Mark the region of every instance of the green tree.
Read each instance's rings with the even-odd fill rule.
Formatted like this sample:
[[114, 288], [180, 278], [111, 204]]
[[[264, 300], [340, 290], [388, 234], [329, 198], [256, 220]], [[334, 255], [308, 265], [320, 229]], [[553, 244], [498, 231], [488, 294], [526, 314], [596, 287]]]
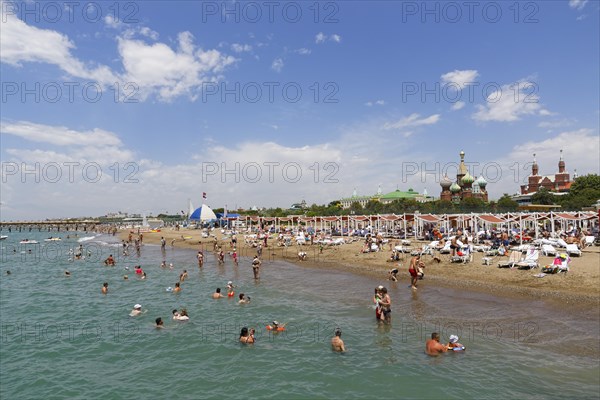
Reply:
[[482, 199], [470, 197], [462, 200], [459, 206], [460, 210], [463, 212], [482, 212], [486, 205], [484, 201]]
[[532, 204], [545, 205], [551, 205], [555, 204], [556, 200], [554, 195], [549, 191], [545, 188], [540, 188], [531, 198]]
[[[518, 203], [511, 198], [511, 196], [505, 193], [498, 201], [494, 204], [497, 211], [502, 213], [506, 212], [510, 212], [517, 211], [518, 209]], [[493, 211], [494, 207], [492, 207]]]
[[353, 211], [355, 214], [362, 214], [364, 210], [360, 203], [356, 202], [352, 202], [349, 208], [349, 210], [352, 214]]
[[574, 196], [578, 196], [587, 189], [591, 189], [596, 191], [600, 194], [600, 176], [596, 174], [590, 174], [588, 175], [581, 176], [575, 179], [570, 188], [570, 194]]

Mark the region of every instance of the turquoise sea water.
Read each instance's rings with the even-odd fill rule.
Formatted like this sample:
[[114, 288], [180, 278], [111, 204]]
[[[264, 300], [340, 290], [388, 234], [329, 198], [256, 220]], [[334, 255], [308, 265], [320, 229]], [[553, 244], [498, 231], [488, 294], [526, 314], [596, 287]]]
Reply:
[[[333, 270], [317, 270], [279, 262], [264, 261], [260, 281], [253, 280], [249, 259], [242, 259], [236, 268], [227, 256], [225, 266], [218, 266], [214, 256], [207, 252], [204, 269], [198, 270], [194, 251], [168, 248], [163, 258], [174, 265], [173, 270], [159, 268], [163, 257], [158, 246], [144, 245], [141, 256], [117, 257], [117, 267], [106, 267], [98, 260], [120, 252], [112, 237], [98, 236], [80, 243], [94, 254], [88, 260], [68, 262], [68, 249], [77, 246], [84, 235], [52, 244], [42, 241], [49, 233], [12, 233], [2, 245], [0, 292], [1, 307], [0, 398], [112, 399], [183, 398], [334, 398], [497, 399], [598, 398], [600, 381], [598, 309], [573, 314], [559, 311], [540, 301], [515, 300], [430, 286], [425, 279], [415, 294], [403, 283], [393, 283]], [[424, 355], [424, 342], [434, 329], [444, 338], [457, 333], [468, 351], [434, 358]], [[388, 285], [393, 303], [392, 326], [378, 326], [371, 303], [373, 288], [380, 284]], [[237, 293], [244, 292], [252, 298], [251, 305], [238, 305], [235, 299], [212, 300], [210, 296], [216, 287], [224, 289], [228, 280], [235, 281]], [[335, 327], [341, 327], [348, 352], [341, 354], [331, 352], [329, 342]], [[256, 327], [258, 339], [256, 345], [241, 346], [237, 340], [241, 326]], [[274, 319], [287, 323], [288, 331], [276, 335], [268, 334], [264, 326]], [[171, 321], [171, 309], [186, 307], [192, 319], [188, 322]], [[184, 268], [190, 273], [178, 295], [164, 289], [175, 284]], [[146, 280], [137, 279], [132, 268], [140, 263], [149, 276]], [[134, 304], [141, 303], [146, 313], [135, 318], [128, 315]], [[157, 331], [153, 326], [155, 317], [162, 317], [167, 328]], [[18, 245], [24, 237], [41, 241], [39, 245]], [[101, 295], [101, 284], [109, 282], [109, 295]]]

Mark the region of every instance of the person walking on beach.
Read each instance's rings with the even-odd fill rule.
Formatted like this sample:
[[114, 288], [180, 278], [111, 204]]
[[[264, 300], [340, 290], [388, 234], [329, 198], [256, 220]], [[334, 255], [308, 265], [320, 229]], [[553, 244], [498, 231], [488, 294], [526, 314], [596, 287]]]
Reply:
[[332, 350], [338, 352], [344, 352], [346, 351], [343, 340], [341, 338], [341, 333], [342, 335], [341, 329], [337, 328], [334, 333], [334, 337], [331, 340], [331, 342]]
[[260, 275], [260, 270], [261, 262], [257, 255], [256, 254], [252, 262], [252, 266], [254, 275], [254, 279], [259, 279]]
[[416, 255], [416, 256], [412, 258], [410, 263], [409, 270], [408, 270], [411, 276], [411, 288], [414, 290], [418, 289], [417, 288], [416, 284], [418, 279], [418, 270], [420, 263], [420, 255]]

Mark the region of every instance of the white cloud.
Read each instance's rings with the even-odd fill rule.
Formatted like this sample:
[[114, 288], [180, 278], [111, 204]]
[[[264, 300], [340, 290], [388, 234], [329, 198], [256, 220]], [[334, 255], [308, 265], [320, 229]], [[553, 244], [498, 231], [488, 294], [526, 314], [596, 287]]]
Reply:
[[455, 111], [464, 108], [465, 104], [465, 102], [461, 101], [457, 101], [452, 105], [451, 109]]
[[[598, 173], [600, 162], [600, 142], [598, 138], [598, 132], [591, 129], [585, 129], [566, 131], [549, 138], [539, 141], [529, 141], [515, 145], [509, 153], [493, 161], [487, 171], [491, 175], [485, 177], [489, 182], [493, 180], [498, 182], [488, 184], [488, 188], [493, 198], [498, 198], [504, 193], [514, 194], [520, 191], [520, 185], [527, 184], [527, 178], [531, 172], [531, 163], [535, 152], [540, 175], [554, 175], [558, 170], [558, 163], [560, 155], [562, 149], [567, 171], [572, 175], [575, 168], [579, 175]], [[501, 166], [500, 175], [496, 180], [498, 170], [497, 166]], [[483, 170], [484, 164], [479, 170]]]
[[41, 143], [45, 143], [60, 146], [119, 146], [122, 144], [120, 140], [114, 133], [98, 129], [79, 132], [63, 126], [51, 126], [33, 123], [26, 121], [21, 121], [14, 123], [0, 123], [0, 134], [4, 135], [8, 134], [20, 137], [29, 141]]
[[[24, 62], [36, 62], [54, 65], [73, 77], [95, 81], [102, 85], [113, 85], [117, 82], [126, 83], [134, 83], [138, 88], [139, 100], [144, 100], [151, 95], [156, 95], [160, 101], [171, 101], [178, 96], [187, 95], [193, 100], [197, 97], [203, 83], [216, 81], [222, 78], [221, 74], [226, 68], [237, 61], [234, 57], [225, 55], [216, 50], [205, 50], [196, 48], [193, 35], [189, 32], [181, 32], [178, 36], [178, 49], [173, 49], [164, 43], [149, 44], [134, 37], [139, 34], [154, 40], [158, 39], [158, 33], [146, 27], [125, 30], [117, 39], [119, 56], [123, 65], [124, 74], [114, 73], [109, 67], [103, 65], [93, 66], [89, 63], [84, 63], [71, 54], [76, 45], [65, 35], [53, 30], [37, 28], [29, 25], [12, 15], [2, 13], [0, 44], [2, 50], [1, 62], [20, 68]], [[105, 17], [104, 21], [108, 27], [121, 28], [118, 22], [111, 18]]]
[[450, 84], [449, 88], [450, 87], [458, 86], [461, 90], [465, 88], [468, 83], [475, 83], [477, 78], [480, 74], [475, 70], [455, 70], [441, 75], [442, 82], [446, 84]]
[[141, 27], [139, 30], [140, 34], [153, 40], [158, 40], [159, 36], [158, 32], [154, 31], [151, 29], [147, 27]]
[[113, 83], [117, 80], [110, 68], [101, 65], [94, 68], [89, 68], [70, 53], [76, 46], [67, 36], [52, 30], [42, 29], [28, 25], [14, 15], [5, 13], [2, 6], [2, 20], [0, 24], [2, 34], [0, 36], [0, 47], [2, 51], [1, 62], [21, 68], [23, 62], [35, 62], [55, 65], [67, 73], [75, 77], [95, 80], [101, 83]]
[[272, 63], [271, 68], [277, 72], [281, 72], [284, 66], [284, 63], [282, 59], [280, 58], [276, 58]]
[[392, 129], [402, 129], [408, 127], [414, 127], [426, 125], [430, 125], [434, 124], [438, 122], [440, 118], [440, 114], [434, 114], [428, 117], [424, 118], [420, 118], [420, 114], [414, 113], [409, 116], [402, 119], [394, 123], [384, 123], [383, 129], [387, 130]]
[[195, 100], [203, 83], [218, 80], [226, 67], [236, 62], [236, 59], [231, 56], [227, 56], [216, 50], [208, 50], [196, 49], [193, 36], [190, 32], [181, 32], [178, 36], [179, 49], [175, 50], [163, 43], [147, 44], [143, 41], [123, 38], [118, 38], [118, 49], [126, 72], [122, 79], [126, 82], [132, 82], [139, 86], [142, 100], [154, 93], [163, 101], [170, 101], [179, 96], [186, 95]]
[[312, 51], [310, 50], [312, 49], [305, 48], [301, 48], [297, 50], [296, 49], [296, 53], [300, 54], [301, 55], [310, 55]]
[[569, 0], [569, 6], [572, 8], [579, 10], [583, 9], [588, 1], [589, 0]]
[[113, 15], [109, 14], [104, 17], [104, 21], [107, 27], [114, 29], [120, 29], [122, 28], [124, 24], [120, 21], [117, 19], [115, 19]]
[[371, 101], [369, 101], [364, 104], [369, 107], [370, 107], [374, 105], [378, 105], [382, 106], [386, 104], [384, 100], [377, 100], [373, 102]]
[[243, 44], [233, 43], [231, 46], [232, 51], [236, 52], [237, 53], [248, 52], [252, 51], [252, 46], [247, 44]]
[[328, 40], [338, 43], [340, 43], [342, 39], [342, 37], [341, 36], [337, 34], [333, 34], [329, 36], [321, 32], [319, 32], [315, 37], [315, 43], [317, 44], [321, 44]]
[[486, 105], [477, 105], [478, 111], [472, 115], [473, 119], [479, 121], [491, 121], [508, 122], [520, 120], [522, 116], [529, 115], [548, 115], [542, 108], [539, 102], [539, 97], [536, 92], [537, 84], [525, 81], [514, 83], [501, 86], [501, 88], [490, 93], [486, 99]]
[[538, 122], [538, 127], [543, 128], [559, 128], [571, 126], [576, 122], [575, 120], [567, 119], [561, 119], [563, 120], [547, 121], [543, 121], [539, 123]]

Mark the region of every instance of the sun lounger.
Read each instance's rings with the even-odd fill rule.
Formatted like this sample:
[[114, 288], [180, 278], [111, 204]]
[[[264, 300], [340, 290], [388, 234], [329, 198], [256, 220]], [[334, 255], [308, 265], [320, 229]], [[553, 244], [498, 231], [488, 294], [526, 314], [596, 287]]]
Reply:
[[592, 246], [595, 240], [595, 237], [593, 236], [585, 236], [584, 241], [586, 247], [588, 246]]
[[567, 247], [567, 243], [562, 239], [558, 239], [557, 242], [557, 246], [562, 248], [566, 248]]
[[539, 250], [535, 249], [536, 248], [532, 248], [528, 250], [527, 254], [522, 260], [515, 264], [515, 266], [519, 269], [531, 269], [536, 268], [540, 265], [538, 264], [539, 256]]
[[542, 247], [542, 254], [545, 256], [554, 256], [556, 255], [557, 251], [552, 245], [548, 244], [543, 244]]
[[511, 268], [517, 263], [521, 260], [521, 252], [519, 251], [512, 251], [509, 257], [508, 261], [498, 263], [498, 268]]
[[447, 254], [451, 253], [451, 247], [450, 249], [451, 243], [450, 241], [447, 241], [442, 249], [439, 250], [440, 254]]
[[566, 247], [566, 252], [570, 255], [577, 256], [581, 256], [581, 249], [580, 251], [576, 244], [568, 244]]
[[470, 250], [468, 246], [463, 247], [460, 252], [461, 254], [460, 256], [458, 253], [457, 251], [457, 255], [451, 257], [451, 262], [454, 263], [466, 263], [471, 261], [471, 254]]
[[512, 247], [509, 249], [512, 251], [519, 251], [522, 253], [524, 253], [528, 251], [531, 246], [528, 244], [523, 244], [518, 246]]
[[413, 250], [409, 247], [401, 246], [395, 246], [395, 250], [398, 252], [405, 253], [409, 253]]

